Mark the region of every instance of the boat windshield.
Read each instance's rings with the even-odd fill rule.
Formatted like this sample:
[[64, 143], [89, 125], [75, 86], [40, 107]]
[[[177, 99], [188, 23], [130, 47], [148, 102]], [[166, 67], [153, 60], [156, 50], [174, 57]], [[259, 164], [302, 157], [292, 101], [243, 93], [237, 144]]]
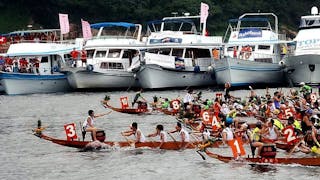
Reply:
[[318, 15], [316, 16], [305, 16], [301, 18], [300, 24], [299, 28], [302, 29], [320, 27], [320, 16]]

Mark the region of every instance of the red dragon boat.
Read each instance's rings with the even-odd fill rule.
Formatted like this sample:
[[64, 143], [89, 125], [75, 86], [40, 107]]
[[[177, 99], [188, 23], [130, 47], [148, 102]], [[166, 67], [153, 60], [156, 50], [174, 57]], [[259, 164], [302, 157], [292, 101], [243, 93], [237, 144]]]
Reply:
[[[48, 136], [44, 134], [40, 131], [35, 131], [34, 135], [40, 138], [51, 142], [57, 144], [64, 146], [82, 149], [86, 148], [87, 145], [93, 141], [67, 140], [59, 139]], [[131, 143], [127, 141], [122, 141], [118, 142], [112, 141], [103, 141], [102, 143], [106, 145], [108, 145], [112, 147], [128, 147], [133, 146], [136, 148], [146, 147], [151, 148], [155, 148], [159, 147], [160, 143], [160, 142], [155, 141], [143, 142], [135, 143]], [[178, 150], [181, 145], [181, 142], [175, 141], [170, 141], [163, 143], [163, 144], [160, 149], [171, 150]], [[198, 147], [202, 142], [200, 141], [194, 141], [196, 142], [191, 142], [184, 148], [190, 149], [194, 149]], [[218, 146], [222, 144], [222, 141], [216, 141], [215, 143], [210, 146], [211, 147], [220, 147]]]
[[145, 106], [147, 105], [138, 106], [138, 108], [117, 108], [110, 105], [109, 105], [107, 101], [102, 101], [103, 106], [106, 108], [112, 109], [114, 111], [122, 113], [131, 114], [139, 114], [150, 113], [150, 110]]
[[[241, 162], [250, 164], [261, 165], [259, 164], [263, 165], [282, 164], [286, 164], [284, 165], [293, 164], [297, 164], [305, 166], [320, 166], [320, 157], [312, 157], [294, 158], [290, 158], [282, 157], [284, 158], [269, 157], [263, 157], [263, 156], [260, 158], [252, 158], [254, 157], [248, 158], [244, 158], [238, 161]], [[209, 151], [209, 150], [206, 149], [205, 152], [209, 157], [214, 158], [223, 162], [229, 163], [230, 162], [235, 161], [234, 157], [226, 156], [219, 155]]]

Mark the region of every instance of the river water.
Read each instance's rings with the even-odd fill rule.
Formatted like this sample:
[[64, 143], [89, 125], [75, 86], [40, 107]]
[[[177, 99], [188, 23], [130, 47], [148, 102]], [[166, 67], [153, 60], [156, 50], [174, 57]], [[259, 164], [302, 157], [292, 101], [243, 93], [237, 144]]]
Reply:
[[[33, 136], [31, 130], [37, 126], [37, 120], [41, 119], [43, 126], [47, 126], [45, 133], [54, 137], [65, 139], [63, 125], [73, 122], [77, 125], [87, 117], [88, 110], [92, 109], [97, 113], [108, 112], [100, 103], [106, 94], [111, 96], [110, 105], [120, 107], [119, 96], [127, 96], [132, 100], [135, 91], [114, 91], [112, 92], [81, 92], [54, 94], [39, 94], [19, 96], [0, 96], [0, 143], [1, 147], [0, 156], [0, 179], [12, 180], [21, 179], [73, 179], [77, 180], [82, 179], [152, 179], [156, 178], [167, 179], [319, 179], [320, 167], [305, 167], [296, 165], [288, 166], [272, 166], [261, 169], [242, 164], [227, 164], [208, 157], [204, 161], [194, 150], [170, 151], [147, 149], [117, 148], [108, 149], [97, 152], [81, 152], [77, 149], [60, 146]], [[131, 115], [112, 112], [111, 114], [96, 119], [96, 126], [104, 129], [108, 140], [119, 141], [126, 141], [119, 133], [128, 129], [132, 122], [136, 121], [144, 134], [152, 133], [159, 122], [164, 125], [165, 130], [173, 130], [176, 123], [175, 117], [161, 114], [141, 115]], [[165, 91], [152, 91], [144, 92], [143, 96], [151, 102], [154, 95], [173, 98], [185, 95], [186, 91], [182, 90], [169, 90]], [[238, 90], [230, 92], [236, 96], [244, 97], [248, 95], [248, 90]], [[209, 89], [202, 89], [204, 98], [213, 98], [214, 92]], [[214, 152], [231, 155], [229, 148], [214, 148]], [[257, 90], [258, 94], [264, 94], [264, 90]], [[271, 89], [272, 94], [276, 89]], [[78, 131], [78, 136], [82, 135]]]

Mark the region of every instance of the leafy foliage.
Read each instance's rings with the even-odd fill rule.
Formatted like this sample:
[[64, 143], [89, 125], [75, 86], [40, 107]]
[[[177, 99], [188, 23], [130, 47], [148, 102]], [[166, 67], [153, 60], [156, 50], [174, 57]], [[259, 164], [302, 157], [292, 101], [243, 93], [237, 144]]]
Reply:
[[85, 0], [13, 0], [2, 0], [0, 3], [1, 12], [0, 19], [0, 32], [3, 33], [20, 29], [25, 29], [28, 24], [33, 24], [35, 28], [59, 28], [58, 13], [64, 13], [69, 14], [69, 21], [79, 27], [81, 18], [87, 20], [91, 23], [95, 23], [105, 21], [122, 21], [145, 24], [148, 21], [165, 17], [172, 16], [171, 12], [177, 12], [181, 14], [188, 11], [191, 15], [195, 15], [199, 14], [200, 8], [200, 1], [209, 4], [209, 16], [207, 26], [211, 34], [215, 34], [222, 35], [227, 27], [227, 20], [231, 18], [236, 18], [246, 12], [272, 12], [278, 15], [280, 24], [283, 27], [296, 30], [299, 24], [300, 16], [309, 14], [312, 6], [320, 4], [320, 0], [306, 0], [302, 1], [296, 0], [274, 0], [270, 1], [260, 0], [156, 0], [158, 1], [150, 0], [97, 0], [93, 1]]

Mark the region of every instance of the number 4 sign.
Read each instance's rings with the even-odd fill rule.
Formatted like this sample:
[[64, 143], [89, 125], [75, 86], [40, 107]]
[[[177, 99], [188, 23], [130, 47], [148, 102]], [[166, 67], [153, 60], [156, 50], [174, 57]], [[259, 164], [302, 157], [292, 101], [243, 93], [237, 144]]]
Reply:
[[75, 125], [76, 127], [75, 123], [70, 123], [72, 124], [68, 124], [64, 125], [64, 128], [66, 133], [67, 139], [68, 141], [72, 141], [77, 139], [77, 133], [76, 135]]

